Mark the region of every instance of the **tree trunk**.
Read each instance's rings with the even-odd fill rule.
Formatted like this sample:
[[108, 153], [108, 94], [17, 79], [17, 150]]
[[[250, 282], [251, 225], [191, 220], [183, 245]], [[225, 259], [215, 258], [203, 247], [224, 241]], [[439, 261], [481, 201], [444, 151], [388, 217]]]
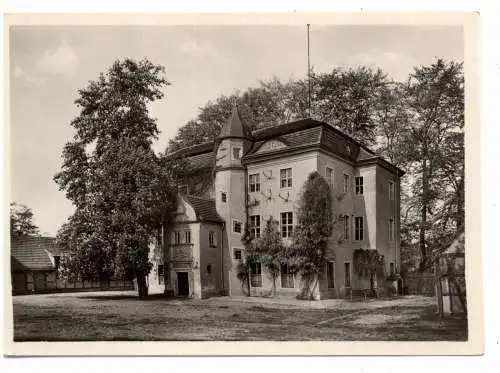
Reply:
[[420, 268], [419, 269], [421, 273], [427, 268], [428, 264], [427, 254], [426, 239], [427, 218], [428, 200], [427, 201], [428, 193], [428, 185], [427, 164], [427, 160], [424, 159], [422, 162], [422, 198], [421, 215], [421, 219], [419, 233], [419, 244], [421, 256]]
[[272, 296], [275, 297], [276, 295], [276, 276], [273, 276], [273, 287]]
[[370, 290], [371, 296], [375, 296], [375, 287], [374, 274], [372, 270], [370, 273]]
[[136, 279], [137, 277], [138, 294], [139, 298], [146, 298], [148, 295], [148, 288], [146, 280], [146, 276], [143, 274], [137, 274]]

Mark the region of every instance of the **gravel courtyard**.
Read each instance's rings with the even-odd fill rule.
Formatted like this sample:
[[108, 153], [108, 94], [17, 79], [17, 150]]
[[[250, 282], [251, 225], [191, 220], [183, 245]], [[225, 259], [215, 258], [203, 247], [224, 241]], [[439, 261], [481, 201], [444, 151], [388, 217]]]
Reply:
[[384, 300], [372, 300], [364, 302], [352, 302], [341, 300], [331, 300], [312, 302], [294, 300], [222, 297], [205, 300], [171, 299], [155, 296], [145, 300], [138, 299], [133, 292], [42, 294], [13, 297], [14, 329], [14, 341], [103, 341], [120, 340], [149, 341], [153, 340], [196, 341], [206, 340], [219, 341], [308, 341], [462, 341], [467, 340], [467, 320], [462, 317], [450, 317], [440, 321], [435, 312], [434, 298], [413, 296]]

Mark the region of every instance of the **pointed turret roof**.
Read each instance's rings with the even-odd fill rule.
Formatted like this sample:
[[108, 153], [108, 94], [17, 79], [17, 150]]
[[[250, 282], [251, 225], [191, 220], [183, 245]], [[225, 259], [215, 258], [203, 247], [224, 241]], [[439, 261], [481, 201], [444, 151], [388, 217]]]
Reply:
[[219, 139], [232, 138], [241, 138], [241, 139], [245, 138], [246, 131], [245, 126], [240, 116], [239, 111], [237, 105], [233, 109], [230, 117], [223, 126], [219, 135]]

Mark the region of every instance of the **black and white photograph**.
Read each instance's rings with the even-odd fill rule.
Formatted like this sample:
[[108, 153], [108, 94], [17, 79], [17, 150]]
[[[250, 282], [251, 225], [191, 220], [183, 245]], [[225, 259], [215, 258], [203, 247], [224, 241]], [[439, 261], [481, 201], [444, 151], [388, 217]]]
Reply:
[[[481, 320], [471, 321], [481, 308], [481, 289], [471, 292], [478, 261], [470, 257], [471, 231], [478, 222], [470, 216], [472, 190], [468, 160], [473, 149], [467, 142], [480, 124], [468, 121], [469, 83], [466, 40], [474, 14], [466, 14], [457, 21], [401, 22], [332, 22], [310, 16], [274, 23], [240, 15], [235, 23], [229, 14], [213, 22], [200, 15], [196, 22], [100, 24], [71, 23], [71, 19], [54, 23], [12, 22], [8, 29], [9, 122], [7, 182], [9, 186], [10, 235], [4, 271], [11, 273], [4, 301], [10, 309], [13, 346], [34, 342], [231, 342], [470, 342]], [[477, 244], [471, 255], [481, 255]]]

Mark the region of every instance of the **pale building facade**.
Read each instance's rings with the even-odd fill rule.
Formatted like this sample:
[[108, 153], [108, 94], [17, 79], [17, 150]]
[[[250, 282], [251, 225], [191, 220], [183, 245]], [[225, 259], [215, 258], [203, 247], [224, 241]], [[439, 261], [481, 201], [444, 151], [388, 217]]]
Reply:
[[[247, 295], [249, 287], [237, 278], [237, 265], [245, 257], [242, 237], [247, 222], [252, 233], [258, 236], [271, 216], [277, 222], [285, 244], [290, 244], [296, 223], [301, 191], [310, 173], [316, 171], [325, 178], [331, 187], [335, 221], [328, 252], [328, 263], [319, 277], [315, 293], [315, 298], [332, 298], [345, 296], [347, 290], [369, 288], [369, 280], [357, 277], [353, 261], [353, 252], [357, 249], [375, 249], [384, 256], [386, 274], [395, 273], [399, 267], [400, 178], [403, 172], [330, 125], [310, 119], [301, 120], [249, 133], [235, 108], [215, 142], [203, 144], [180, 151], [175, 154], [187, 159], [207, 176], [203, 182], [187, 180], [185, 194], [179, 203], [179, 213], [176, 225], [166, 231], [161, 259], [161, 271], [152, 271], [152, 275], [162, 272], [165, 279], [160, 290], [197, 297], [206, 297], [214, 294]], [[252, 264], [250, 295], [270, 295], [273, 289], [273, 281], [259, 262]], [[302, 288], [300, 275], [292, 275], [285, 264], [276, 282], [276, 292], [281, 295], [297, 296]], [[176, 255], [181, 246], [185, 260], [181, 263]], [[209, 246], [208, 235], [217, 237], [216, 245]], [[190, 235], [189, 247], [182, 239], [188, 230]], [[205, 275], [210, 264], [212, 273], [211, 280]], [[189, 196], [190, 191], [197, 191], [198, 197]], [[178, 272], [187, 272], [187, 292], [185, 275]]]

